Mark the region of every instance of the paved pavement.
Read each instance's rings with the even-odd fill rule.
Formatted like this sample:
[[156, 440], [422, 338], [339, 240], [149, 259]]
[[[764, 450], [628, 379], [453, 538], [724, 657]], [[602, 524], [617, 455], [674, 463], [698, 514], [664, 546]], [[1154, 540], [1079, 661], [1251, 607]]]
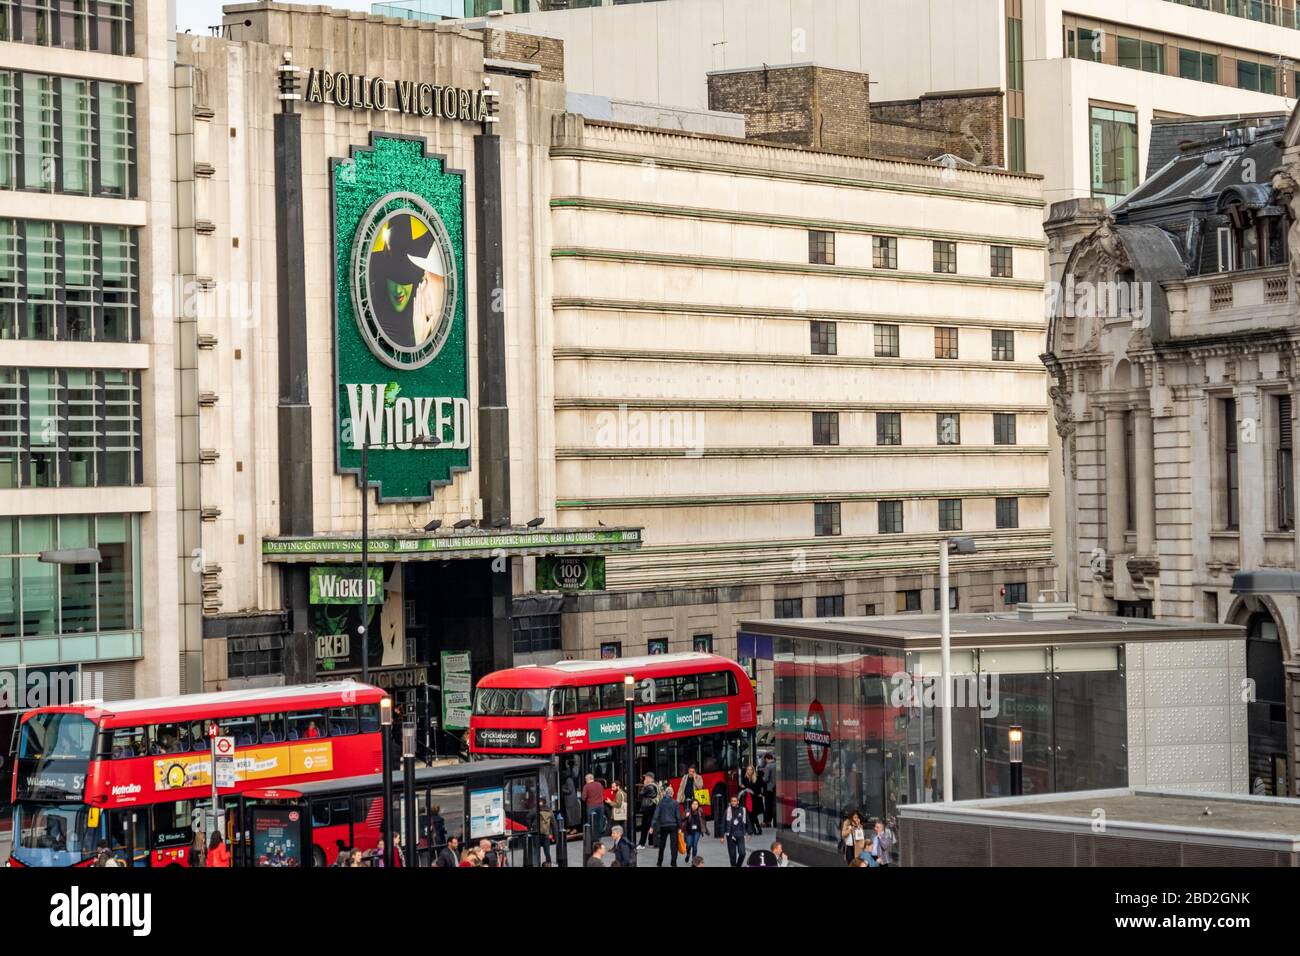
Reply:
[[[704, 835], [699, 844], [700, 856], [704, 861], [704, 867], [726, 867], [730, 865], [726, 844], [709, 835]], [[768, 849], [775, 838], [775, 831], [767, 827], [761, 836], [750, 836], [746, 842], [746, 855], [757, 849]], [[658, 855], [658, 848], [646, 848], [638, 851], [638, 867], [656, 866]], [[665, 846], [663, 868], [670, 868], [671, 852], [669, 848]], [[686, 866], [684, 859], [678, 856], [678, 868]], [[791, 859], [791, 866], [798, 866], [802, 865]], [[570, 847], [578, 849], [581, 844], [573, 843]], [[612, 842], [607, 838], [604, 841], [608, 847]], [[606, 854], [608, 859], [613, 854]]]

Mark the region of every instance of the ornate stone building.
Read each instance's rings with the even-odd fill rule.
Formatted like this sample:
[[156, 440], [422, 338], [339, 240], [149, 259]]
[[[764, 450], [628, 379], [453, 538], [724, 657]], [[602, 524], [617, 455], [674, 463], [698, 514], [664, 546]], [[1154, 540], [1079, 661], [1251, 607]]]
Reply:
[[[1295, 793], [1294, 739], [1297, 614], [1294, 598], [1245, 597], [1232, 594], [1232, 573], [1242, 569], [1296, 567], [1294, 417], [1298, 347], [1294, 213], [1297, 119], [1268, 116], [1180, 123], [1174, 156], [1109, 212], [1098, 199], [1053, 204], [1046, 226], [1055, 283], [1046, 355], [1062, 451], [1061, 482], [1067, 520], [1057, 542], [1063, 586], [1084, 611], [1244, 625], [1247, 630], [1245, 697], [1250, 703], [1245, 727], [1225, 699], [1221, 713], [1232, 725], [1232, 761], [1248, 760], [1252, 790], [1267, 793]], [[1145, 747], [1178, 747], [1193, 731], [1175, 716], [1142, 727]], [[1187, 705], [1205, 700], [1189, 669], [1204, 662], [1187, 660]], [[1238, 668], [1240, 649], [1223, 646], [1221, 666]], [[1219, 758], [1188, 746], [1183, 759], [1201, 761]]]

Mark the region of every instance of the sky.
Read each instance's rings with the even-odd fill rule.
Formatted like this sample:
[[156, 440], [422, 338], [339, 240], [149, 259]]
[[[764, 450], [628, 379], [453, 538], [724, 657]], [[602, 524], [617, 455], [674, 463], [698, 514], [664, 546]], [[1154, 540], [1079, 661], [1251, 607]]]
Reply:
[[[208, 35], [208, 27], [222, 22], [222, 7], [227, 3], [234, 3], [238, 0], [176, 0], [176, 13], [179, 32], [190, 32], [195, 34]], [[368, 12], [371, 8], [372, 0], [310, 0], [335, 8], [360, 10]], [[287, 2], [298, 2], [298, 0], [287, 0]]]

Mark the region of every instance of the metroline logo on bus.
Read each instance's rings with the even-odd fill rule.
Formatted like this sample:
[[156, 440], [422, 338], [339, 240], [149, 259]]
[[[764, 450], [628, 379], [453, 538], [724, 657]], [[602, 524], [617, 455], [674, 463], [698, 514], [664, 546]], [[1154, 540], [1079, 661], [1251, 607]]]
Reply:
[[[693, 706], [635, 713], [635, 737], [640, 738], [675, 733], [687, 732], [725, 726], [728, 722], [729, 710], [727, 703]], [[626, 735], [626, 717], [620, 717], [594, 718], [588, 721], [589, 741], [596, 742], [623, 740]]]

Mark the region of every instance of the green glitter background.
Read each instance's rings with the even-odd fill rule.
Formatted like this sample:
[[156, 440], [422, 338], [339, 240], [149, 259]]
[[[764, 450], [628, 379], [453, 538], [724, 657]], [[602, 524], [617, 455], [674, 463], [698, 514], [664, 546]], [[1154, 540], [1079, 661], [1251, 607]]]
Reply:
[[[332, 162], [331, 177], [334, 198], [335, 270], [336, 459], [339, 473], [359, 474], [361, 453], [344, 442], [347, 414], [346, 384], [397, 383], [403, 396], [469, 397], [466, 339], [466, 292], [464, 250], [465, 209], [464, 174], [445, 170], [443, 160], [426, 155], [423, 140], [373, 136], [371, 148], [353, 148], [351, 159]], [[381, 198], [395, 192], [409, 192], [426, 200], [443, 219], [455, 257], [457, 296], [452, 330], [436, 359], [416, 371], [399, 371], [375, 358], [356, 323], [351, 280], [354, 241], [364, 213]], [[371, 450], [369, 454], [370, 483], [379, 486], [379, 501], [431, 501], [435, 486], [450, 484], [454, 472], [470, 470], [470, 449]], [[473, 442], [475, 418], [472, 407], [468, 427]]]

